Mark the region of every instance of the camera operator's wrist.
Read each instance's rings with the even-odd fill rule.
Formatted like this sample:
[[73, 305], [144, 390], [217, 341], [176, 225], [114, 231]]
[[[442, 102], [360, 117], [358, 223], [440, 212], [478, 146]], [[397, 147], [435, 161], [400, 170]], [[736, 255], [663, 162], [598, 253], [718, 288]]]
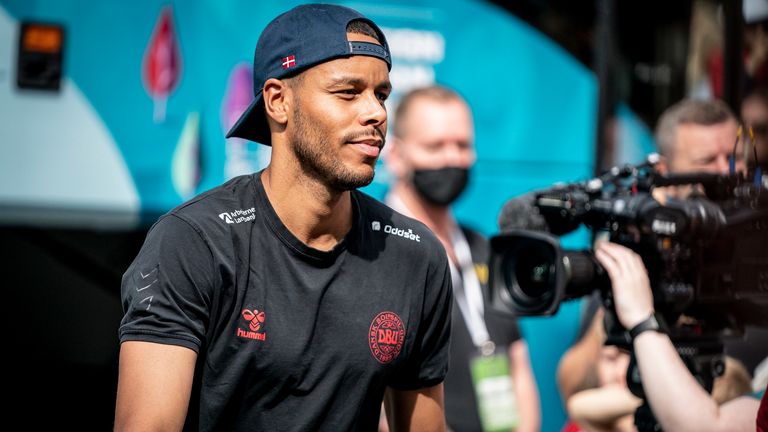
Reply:
[[622, 323], [627, 330], [634, 328], [639, 324], [647, 320], [647, 319], [655, 314], [655, 311], [652, 309], [647, 311], [633, 312], [625, 321], [624, 319]]
[[640, 335], [647, 332], [664, 332], [659, 322], [656, 318], [655, 314], [650, 314], [648, 317], [628, 329], [629, 336], [633, 341]]

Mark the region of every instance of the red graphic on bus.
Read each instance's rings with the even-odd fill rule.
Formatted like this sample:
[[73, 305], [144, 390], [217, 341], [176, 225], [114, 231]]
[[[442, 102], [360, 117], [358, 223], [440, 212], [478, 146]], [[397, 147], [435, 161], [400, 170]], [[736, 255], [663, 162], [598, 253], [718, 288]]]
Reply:
[[142, 78], [147, 91], [154, 101], [154, 118], [156, 122], [163, 122], [165, 118], [166, 100], [180, 80], [182, 67], [180, 49], [173, 23], [172, 10], [170, 6], [166, 6], [161, 12], [146, 50], [143, 62]]

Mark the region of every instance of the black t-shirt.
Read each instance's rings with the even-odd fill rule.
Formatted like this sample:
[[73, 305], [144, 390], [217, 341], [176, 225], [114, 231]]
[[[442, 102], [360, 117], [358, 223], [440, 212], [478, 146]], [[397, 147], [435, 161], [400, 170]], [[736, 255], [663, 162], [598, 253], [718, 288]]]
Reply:
[[433, 386], [443, 381], [447, 370], [451, 305], [450, 273], [444, 248], [424, 225], [399, 214], [361, 192], [353, 191], [353, 228], [332, 251], [314, 250], [293, 236], [278, 218], [264, 191], [259, 174], [236, 178], [167, 213], [153, 226], [139, 255], [123, 276], [122, 295], [125, 314], [119, 331], [120, 341], [136, 340], [184, 346], [198, 352], [196, 379], [186, 428], [206, 430], [375, 430], [385, 387], [408, 390]]
[[[451, 366], [445, 380], [445, 407], [447, 423], [451, 429], [458, 432], [482, 430], [470, 369], [470, 359], [480, 354], [473, 342], [467, 326], [458, 305], [454, 304], [452, 315], [450, 359]], [[516, 320], [511, 316], [494, 311], [487, 303], [484, 308], [484, 318], [489, 335], [497, 348], [507, 352], [512, 342], [521, 338]], [[484, 294], [484, 299], [488, 299], [487, 287], [488, 261], [490, 248], [487, 240], [478, 233], [461, 227], [469, 245], [471, 254]]]

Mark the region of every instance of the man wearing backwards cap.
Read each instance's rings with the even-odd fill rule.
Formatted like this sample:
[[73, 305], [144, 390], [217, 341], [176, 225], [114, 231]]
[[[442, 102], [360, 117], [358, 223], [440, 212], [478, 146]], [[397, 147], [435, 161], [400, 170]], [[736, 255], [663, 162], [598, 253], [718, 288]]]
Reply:
[[381, 403], [385, 398], [393, 429], [444, 430], [442, 382], [447, 369], [451, 298], [450, 274], [444, 249], [425, 226], [401, 215], [355, 189], [372, 182], [376, 160], [384, 143], [387, 117], [384, 102], [389, 93], [390, 54], [384, 35], [375, 24], [352, 9], [329, 5], [302, 5], [274, 19], [263, 32], [256, 47], [254, 64], [255, 100], [229, 134], [273, 146], [271, 163], [264, 171], [232, 180], [197, 197], [166, 214], [153, 226], [141, 251], [123, 277], [122, 295], [125, 314], [120, 327], [121, 352], [115, 429], [173, 429], [232, 430], [375, 430]]

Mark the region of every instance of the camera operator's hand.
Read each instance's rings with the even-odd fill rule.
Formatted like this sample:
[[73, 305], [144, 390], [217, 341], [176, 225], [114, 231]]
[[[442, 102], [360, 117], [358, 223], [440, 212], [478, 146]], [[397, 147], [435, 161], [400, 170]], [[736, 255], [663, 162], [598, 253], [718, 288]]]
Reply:
[[[663, 429], [677, 432], [738, 431], [752, 431], [755, 427], [755, 420], [759, 403], [756, 399], [742, 396], [719, 406], [700, 385], [683, 363], [670, 339], [666, 334], [654, 332], [643, 332], [633, 340], [633, 347], [646, 397], [653, 413]], [[595, 246], [596, 256], [611, 278], [616, 312], [624, 328], [630, 329], [652, 314], [654, 310], [652, 293], [646, 270], [640, 257], [625, 247], [607, 242]]]
[[595, 252], [597, 258], [610, 276], [617, 315], [621, 323], [626, 329], [630, 329], [647, 318], [654, 312], [653, 299], [647, 272], [640, 256], [624, 246], [608, 242], [602, 242], [597, 245]]

